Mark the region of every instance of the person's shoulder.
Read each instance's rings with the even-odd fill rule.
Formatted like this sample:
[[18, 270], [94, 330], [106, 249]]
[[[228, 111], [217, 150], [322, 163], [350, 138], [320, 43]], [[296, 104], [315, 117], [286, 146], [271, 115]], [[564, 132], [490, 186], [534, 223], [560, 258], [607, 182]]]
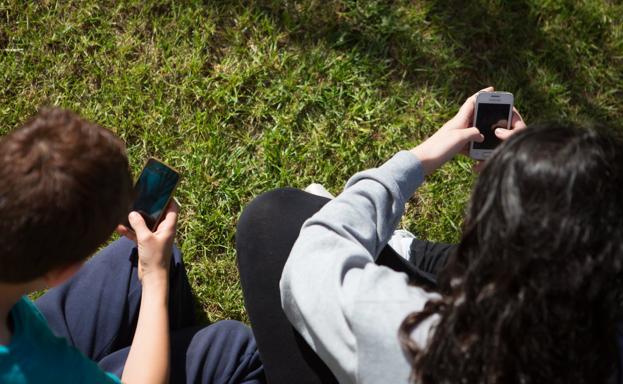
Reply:
[[118, 378], [101, 370], [96, 364], [77, 349], [69, 344], [66, 339], [54, 335], [50, 329], [44, 317], [33, 302], [28, 297], [24, 297], [13, 307], [12, 312], [15, 325], [14, 341], [11, 349], [12, 359], [15, 369], [24, 373], [27, 377], [45, 379], [49, 382], [83, 382], [116, 383], [120, 382]]
[[46, 322], [44, 317], [36, 306], [28, 296], [23, 296], [15, 305], [13, 308], [14, 313], [18, 314], [20, 317], [23, 316], [26, 318], [31, 318], [37, 321]]
[[33, 302], [26, 296], [23, 296], [14, 306], [11, 312], [17, 333], [22, 337], [22, 333], [30, 335], [36, 335], [36, 337], [44, 337], [49, 338], [54, 336], [48, 326], [45, 318]]

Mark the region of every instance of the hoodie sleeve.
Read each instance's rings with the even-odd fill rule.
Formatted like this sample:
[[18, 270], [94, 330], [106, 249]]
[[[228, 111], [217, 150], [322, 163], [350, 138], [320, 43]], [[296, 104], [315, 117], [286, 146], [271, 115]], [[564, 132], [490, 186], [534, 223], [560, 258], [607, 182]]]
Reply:
[[[380, 339], [387, 339], [391, 345], [389, 349], [406, 363], [401, 354], [397, 336], [398, 327], [407, 314], [421, 309], [429, 299], [437, 296], [410, 285], [406, 275], [375, 264], [375, 260], [390, 239], [404, 212], [405, 204], [424, 180], [424, 172], [420, 161], [408, 151], [401, 151], [381, 166], [358, 173], [349, 180], [344, 191], [304, 223], [283, 270], [280, 284], [282, 305], [289, 320], [342, 383], [356, 381], [363, 347], [374, 331]], [[368, 324], [376, 329], [366, 331]]]

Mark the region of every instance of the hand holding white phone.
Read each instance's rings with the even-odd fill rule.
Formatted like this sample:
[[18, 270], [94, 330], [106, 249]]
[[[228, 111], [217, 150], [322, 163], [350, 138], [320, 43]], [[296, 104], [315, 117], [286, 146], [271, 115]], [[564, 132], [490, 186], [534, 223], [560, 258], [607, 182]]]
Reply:
[[[425, 174], [431, 173], [453, 157], [458, 153], [464, 151], [467, 147], [469, 142], [474, 141], [481, 142], [484, 138], [480, 131], [471, 125], [474, 111], [475, 102], [478, 92], [467, 99], [460, 108], [456, 115], [448, 121], [436, 132], [426, 140], [410, 151], [421, 161]], [[489, 91], [493, 91], [493, 87], [488, 87], [479, 92]]]
[[494, 131], [499, 128], [510, 130], [513, 117], [513, 108], [514, 98], [512, 94], [508, 92], [494, 92], [486, 91], [477, 93], [474, 110], [473, 126], [477, 127], [484, 137], [484, 141], [480, 142], [470, 142], [469, 156], [477, 160], [486, 160], [501, 142]]
[[[493, 131], [495, 135], [499, 140], [504, 141], [508, 139], [513, 135], [518, 132], [526, 128], [527, 126], [518, 110], [513, 105], [513, 110], [510, 129], [502, 128], [497, 128]], [[477, 173], [481, 172], [486, 162], [485, 160], [478, 160], [473, 167], [473, 171]]]
[[[463, 104], [456, 115], [442, 126], [438, 131], [411, 151], [415, 155], [420, 159], [427, 175], [431, 173], [459, 152], [466, 154], [472, 149], [475, 143], [482, 143], [486, 137], [473, 125], [476, 120], [476, 100], [482, 94], [494, 93], [494, 87], [487, 87], [468, 98]], [[509, 117], [504, 111], [504, 117], [491, 122], [489, 129], [498, 141], [504, 141], [517, 131], [524, 129], [526, 125], [518, 111], [513, 107], [511, 101]], [[477, 172], [484, 163], [481, 159], [475, 166]], [[504, 92], [497, 93], [508, 94]]]

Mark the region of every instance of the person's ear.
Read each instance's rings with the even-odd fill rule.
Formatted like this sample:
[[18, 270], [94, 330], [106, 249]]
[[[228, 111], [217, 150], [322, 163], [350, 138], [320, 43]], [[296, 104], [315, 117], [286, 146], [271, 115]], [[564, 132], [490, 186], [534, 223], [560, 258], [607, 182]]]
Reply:
[[48, 272], [43, 276], [46, 286], [50, 288], [57, 286], [63, 283], [72, 277], [82, 266], [85, 263], [81, 261], [65, 266], [56, 268]]

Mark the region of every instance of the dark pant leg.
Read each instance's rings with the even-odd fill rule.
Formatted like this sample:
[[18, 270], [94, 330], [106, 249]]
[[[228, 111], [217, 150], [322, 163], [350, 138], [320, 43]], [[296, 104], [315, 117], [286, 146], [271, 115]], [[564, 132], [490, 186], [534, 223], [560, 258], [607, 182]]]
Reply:
[[[259, 355], [254, 337], [250, 329], [239, 321], [225, 320], [204, 328], [193, 334], [190, 342], [185, 349], [183, 343], [178, 344], [178, 354], [186, 350], [185, 368], [187, 383], [213, 383], [217, 384], [256, 383], [265, 383], [264, 369]], [[175, 347], [171, 353], [176, 353]]]
[[436, 285], [438, 275], [446, 265], [450, 256], [456, 251], [457, 244], [438, 243], [426, 241], [427, 240], [414, 239], [410, 247], [409, 263], [423, 275], [427, 277], [432, 284]]
[[[269, 382], [274, 383], [314, 383], [335, 382], [333, 375], [290, 324], [282, 310], [278, 285], [283, 267], [293, 245], [298, 236], [303, 222], [330, 200], [295, 189], [285, 188], [276, 190], [263, 194], [252, 201], [242, 214], [237, 228], [236, 241], [239, 268], [245, 303]], [[434, 277], [425, 271], [421, 271], [400, 256], [387, 245], [377, 259], [377, 263], [408, 274], [415, 284], [434, 287]]]
[[[191, 327], [171, 332], [171, 366], [170, 379], [171, 384], [186, 383], [237, 384], [237, 383], [254, 384], [265, 383], [263, 368], [251, 330], [243, 324], [236, 321], [226, 320], [204, 327]], [[100, 366], [105, 370], [116, 374], [120, 376], [130, 348], [126, 347], [106, 357], [100, 362]]]
[[[35, 302], [45, 317], [54, 333], [65, 338], [92, 360], [99, 361], [113, 352], [130, 345], [137, 324], [141, 293], [141, 287], [137, 277], [137, 251], [134, 243], [126, 238], [121, 238], [100, 251], [83, 266], [75, 276], [61, 286], [51, 289]], [[172, 329], [183, 328], [194, 325], [194, 301], [179, 250], [175, 247], [172, 259], [170, 275], [170, 302], [169, 306], [170, 324]]]
[[268, 382], [272, 384], [306, 383], [333, 383], [337, 382], [330, 371], [290, 324], [281, 307], [279, 285], [282, 269], [304, 221], [330, 200], [293, 189], [279, 189], [261, 195], [252, 201], [244, 210], [238, 223], [236, 235], [236, 245], [238, 264], [246, 309], [250, 319]]
[[385, 246], [379, 255], [376, 261], [376, 264], [386, 266], [396, 271], [403, 272], [407, 274], [411, 283], [420, 286], [425, 287], [428, 289], [436, 289], [436, 275], [420, 269], [409, 260], [405, 259], [399, 255], [389, 246]]

